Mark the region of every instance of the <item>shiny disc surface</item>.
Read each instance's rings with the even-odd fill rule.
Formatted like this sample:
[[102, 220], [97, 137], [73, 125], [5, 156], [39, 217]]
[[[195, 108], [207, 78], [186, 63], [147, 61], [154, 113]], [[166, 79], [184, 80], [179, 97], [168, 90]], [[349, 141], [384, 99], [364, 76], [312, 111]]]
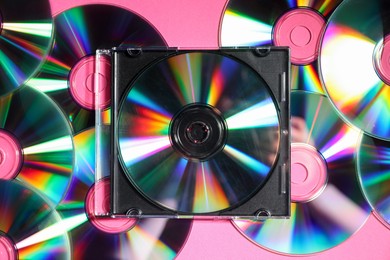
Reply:
[[[72, 257], [76, 259], [96, 258], [119, 259], [172, 259], [178, 254], [185, 243], [192, 227], [192, 220], [145, 219], [140, 220], [129, 231], [118, 233], [107, 233], [97, 228], [90, 220], [86, 211], [86, 205], [85, 203], [88, 192], [95, 182], [95, 129], [91, 128], [81, 132], [74, 137], [76, 156], [76, 166], [69, 189], [57, 209], [60, 213], [67, 224], [66, 228], [71, 238], [71, 244], [73, 249]], [[102, 147], [108, 147], [109, 143], [106, 135], [102, 135]], [[109, 150], [104, 149], [102, 152], [104, 156], [108, 156]], [[109, 165], [103, 165], [104, 169], [109, 170]]]
[[[62, 113], [58, 108], [53, 101], [43, 94], [29, 87], [25, 87], [9, 95], [0, 98], [0, 132], [13, 136], [17, 143], [19, 144], [21, 165], [19, 171], [16, 172], [16, 179], [39, 190], [55, 204], [61, 200], [69, 184], [70, 177], [73, 170], [74, 151], [70, 125]], [[16, 152], [8, 149], [5, 153], [6, 156], [1, 158], [2, 164], [14, 159], [8, 156]], [[0, 152], [4, 152], [1, 148]]]
[[273, 28], [278, 19], [289, 10], [303, 8], [311, 9], [316, 11], [326, 18], [330, 17], [329, 16], [340, 3], [340, 0], [333, 1], [319, 0], [310, 1], [292, 0], [276, 0], [274, 1], [260, 0], [253, 1], [249, 0], [231, 0], [228, 3], [222, 19], [220, 34], [220, 42], [222, 46], [260, 46], [273, 44]]
[[[227, 5], [222, 19], [220, 29], [220, 46], [252, 46], [279, 45], [275, 40], [275, 29], [278, 21], [283, 20], [287, 13], [292, 12], [296, 13], [309, 11], [315, 16], [322, 17], [324, 26], [326, 20], [341, 1], [325, 1], [321, 0], [311, 1], [301, 1], [279, 0], [275, 1], [259, 0], [255, 1], [247, 0], [230, 0]], [[319, 29], [312, 33], [312, 38], [315, 34], [318, 38], [317, 43], [318, 46], [313, 49], [312, 57], [310, 60], [298, 59], [296, 64], [293, 60], [291, 79], [291, 88], [294, 89], [310, 91], [323, 94], [324, 92], [318, 72], [317, 64], [315, 61], [318, 55], [319, 45], [323, 28], [317, 28]], [[296, 31], [298, 32], [307, 26], [303, 21], [308, 20], [304, 18], [295, 21], [297, 27]], [[305, 52], [308, 48], [307, 46], [297, 46], [292, 43], [288, 44], [283, 43], [282, 46], [287, 46], [298, 48], [296, 50]], [[298, 39], [304, 38], [305, 34], [300, 33]], [[288, 32], [281, 32], [281, 35], [288, 35]]]
[[[53, 47], [39, 74], [28, 82], [27, 84], [47, 94], [56, 101], [65, 112], [73, 126], [75, 133], [94, 125], [94, 113], [95, 105], [93, 101], [95, 83], [92, 76], [95, 68], [95, 60], [94, 56], [97, 49], [109, 49], [122, 44], [126, 46], [166, 46], [164, 40], [156, 30], [143, 19], [127, 10], [114, 6], [100, 4], [102, 5], [86, 5], [72, 8], [56, 15], [54, 21], [56, 30]], [[103, 75], [100, 82], [107, 87], [103, 91], [110, 91], [110, 75]], [[110, 63], [104, 63], [108, 74], [110, 71]]]
[[212, 212], [229, 208], [246, 200], [263, 185], [275, 162], [279, 143], [279, 124], [278, 113], [270, 91], [264, 80], [250, 68], [240, 62], [219, 54], [194, 52], [173, 56], [153, 65], [140, 75], [129, 90], [120, 106], [118, 120], [118, 128], [119, 154], [122, 166], [130, 181], [146, 196], [159, 204], [174, 210], [190, 213], [199, 213]]
[[359, 150], [358, 159], [358, 170], [363, 191], [371, 206], [386, 223], [390, 224], [390, 179], [389, 175], [390, 167], [390, 142], [385, 141], [368, 136], [364, 136]]
[[326, 90], [332, 102], [346, 120], [365, 131], [369, 135], [382, 139], [390, 140], [390, 83], [389, 79], [390, 71], [389, 59], [390, 51], [389, 37], [390, 31], [389, 19], [390, 15], [388, 2], [378, 0], [374, 1], [354, 0], [356, 1], [345, 0], [336, 10], [330, 18], [325, 32], [320, 55], [320, 68]]
[[0, 96], [8, 93], [18, 88], [36, 72], [50, 48], [52, 43], [52, 39], [53, 29], [51, 11], [49, 1], [45, 0], [30, 1], [28, 0], [20, 0], [17, 4], [11, 0], [2, 0], [0, 4]]
[[51, 258], [60, 259], [70, 259], [70, 246], [68, 234], [60, 227], [62, 221], [58, 213], [50, 206], [50, 202], [46, 202], [45, 199], [16, 180], [10, 180], [8, 181], [0, 180], [0, 238], [4, 236], [11, 240], [16, 251], [18, 259], [47, 259]]

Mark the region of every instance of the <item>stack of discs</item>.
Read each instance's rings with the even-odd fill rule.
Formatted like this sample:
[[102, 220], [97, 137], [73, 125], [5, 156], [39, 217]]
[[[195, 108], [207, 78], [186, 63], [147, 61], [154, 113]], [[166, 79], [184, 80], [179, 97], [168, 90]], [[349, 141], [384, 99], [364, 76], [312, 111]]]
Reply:
[[[93, 111], [95, 108], [104, 109], [110, 105], [110, 83], [111, 77], [110, 73], [111, 67], [109, 60], [99, 60], [100, 66], [99, 77], [99, 90], [94, 90], [95, 53], [97, 49], [111, 48], [120, 45], [131, 46], [166, 46], [164, 40], [152, 26], [138, 16], [124, 9], [109, 5], [86, 5], [72, 8], [56, 15], [54, 19], [55, 30], [54, 45], [39, 74], [29, 81], [28, 85], [45, 93], [55, 100], [64, 111], [72, 124], [75, 133], [94, 125], [94, 115]], [[94, 98], [96, 94], [104, 98], [97, 105]]]
[[390, 192], [388, 187], [389, 179], [388, 168], [390, 140], [390, 47], [390, 6], [388, 1], [377, 0], [373, 1], [353, 0], [344, 0], [331, 17], [327, 26], [321, 48], [320, 66], [325, 88], [332, 102], [344, 119], [364, 131], [364, 135], [357, 156], [357, 165], [361, 187], [366, 198], [381, 220], [388, 224], [390, 220], [390, 208], [389, 204]]
[[[96, 104], [93, 98], [96, 93], [93, 74], [95, 69], [95, 51], [99, 48], [110, 48], [122, 44], [126, 46], [141, 46], [146, 45], [165, 46], [165, 42], [155, 29], [145, 21], [128, 11], [115, 6], [105, 5], [87, 5], [70, 9], [58, 14], [54, 18], [56, 31], [53, 48], [50, 53], [39, 74], [28, 82], [28, 86], [43, 92], [56, 101], [63, 110], [71, 123], [75, 134], [73, 138], [75, 150], [74, 163], [74, 168], [68, 189], [56, 209], [60, 214], [71, 239], [72, 257], [79, 259], [92, 258], [110, 258], [121, 259], [130, 257], [136, 259], [161, 258], [169, 259], [174, 257], [179, 251], [185, 242], [193, 221], [151, 220], [143, 220], [136, 223], [128, 219], [119, 219], [115, 220], [107, 217], [100, 218], [94, 215], [96, 207], [103, 208], [107, 214], [109, 210], [109, 203], [95, 207], [94, 203], [98, 201], [109, 202], [109, 179], [104, 179], [95, 184], [95, 146], [94, 109], [98, 108], [104, 110], [110, 106], [110, 64], [109, 60], [103, 60], [101, 66], [104, 73], [99, 80], [100, 86], [99, 95], [108, 97], [100, 104]], [[102, 145], [108, 149], [109, 145], [108, 140], [103, 139]], [[100, 200], [94, 198], [103, 194], [98, 191], [103, 191], [104, 198]], [[109, 175], [109, 166], [105, 164], [105, 172]], [[104, 116], [108, 115], [106, 110]]]
[[236, 226], [243, 234], [256, 243], [272, 251], [284, 254], [311, 254], [330, 249], [340, 244], [358, 231], [366, 221], [370, 213], [370, 208], [361, 192], [355, 168], [355, 155], [361, 135], [360, 131], [345, 124], [338, 115], [332, 106], [328, 98], [320, 94], [301, 91], [294, 91], [291, 96], [292, 109], [291, 184], [291, 217], [287, 219], [271, 219], [263, 222], [235, 221]]
[[[320, 64], [325, 88], [332, 102], [347, 121], [363, 130], [368, 134], [381, 139], [390, 140], [390, 108], [389, 104], [390, 94], [390, 40], [389, 5], [387, 1], [376, 0], [367, 2], [363, 0], [347, 0], [342, 3], [332, 16], [326, 29], [322, 46]], [[350, 13], [354, 15], [345, 15]]]
[[[109, 202], [109, 194], [110, 184], [109, 179], [103, 179], [99, 182], [95, 183], [95, 175], [94, 171], [95, 159], [95, 128], [91, 128], [81, 132], [74, 137], [76, 156], [75, 155], [76, 165], [71, 184], [66, 195], [57, 209], [63, 217], [64, 221], [68, 222], [71, 229], [69, 233], [72, 241], [73, 251], [72, 256], [78, 259], [83, 259], [87, 257], [125, 259], [129, 258], [136, 259], [173, 259], [185, 243], [192, 226], [192, 220], [145, 219], [140, 220], [136, 223], [131, 219], [112, 219], [105, 217], [100, 218], [94, 216], [95, 208], [100, 207], [93, 204], [97, 201]], [[96, 200], [92, 197], [101, 195], [106, 196], [107, 199]], [[101, 206], [108, 212], [109, 208], [109, 204]], [[96, 189], [102, 189], [103, 193], [94, 193]], [[108, 139], [103, 140], [103, 142], [108, 145]], [[104, 170], [109, 171], [109, 167]], [[108, 150], [105, 150], [107, 156]]]
[[51, 46], [53, 29], [50, 5], [48, 0], [40, 0], [36, 1], [22, 0], [18, 1], [18, 4], [11, 0], [2, 0], [0, 4], [0, 96], [4, 95], [17, 89], [36, 72]]
[[291, 85], [293, 89], [297, 89], [306, 90], [319, 93], [323, 93], [323, 89], [321, 85], [316, 61], [318, 57], [320, 42], [327, 19], [342, 0], [330, 1], [321, 0], [309, 1], [294, 1], [280, 0], [274, 1], [260, 0], [256, 1], [246, 0], [230, 0], [227, 6], [222, 21], [220, 35], [220, 45], [225, 47], [230, 46], [262, 46], [266, 45], [285, 46], [290, 47], [292, 65], [292, 80]]
[[[89, 5], [70, 9], [54, 17], [56, 30], [52, 49], [39, 74], [28, 81], [27, 86], [0, 98], [0, 168], [1, 178], [6, 180], [0, 182], [1, 198], [0, 213], [7, 214], [0, 219], [0, 254], [11, 259], [30, 257], [38, 258], [53, 257], [68, 259], [72, 257], [80, 258], [91, 257], [123, 258], [132, 257], [137, 259], [156, 258], [171, 259], [177, 254], [185, 242], [192, 224], [190, 220], [177, 221], [167, 220], [145, 220], [125, 226], [129, 221], [114, 221], [110, 219], [101, 220], [94, 218], [88, 203], [95, 179], [94, 171], [95, 151], [94, 128], [88, 128], [94, 124], [93, 110], [97, 107], [104, 109], [109, 107], [109, 97], [103, 104], [95, 104], [93, 98], [95, 94], [93, 76], [95, 63], [94, 55], [97, 48], [110, 48], [121, 44], [125, 46], [166, 46], [165, 42], [156, 30], [140, 17], [120, 8], [107, 5]], [[8, 69], [1, 72], [1, 94], [6, 94], [20, 86], [35, 73], [47, 50], [51, 45], [51, 18], [49, 5], [38, 4], [39, 8], [32, 4], [28, 14], [21, 14], [9, 9], [14, 5], [9, 1], [3, 1], [0, 7], [1, 39], [12, 47], [2, 49], [1, 66]], [[103, 76], [103, 92], [109, 93], [110, 65], [108, 61], [103, 61], [103, 70], [108, 73]], [[21, 15], [28, 20], [21, 25], [11, 22]], [[44, 22], [41, 10], [46, 10], [50, 26]], [[25, 43], [24, 47], [29, 47], [28, 40], [36, 49], [18, 48], [18, 44]], [[24, 33], [31, 34], [28, 39], [22, 39]], [[27, 24], [31, 20], [39, 21], [35, 24]], [[26, 52], [34, 58], [16, 52]], [[49, 202], [40, 202], [41, 196], [45, 199]], [[77, 134], [72, 138], [72, 128]], [[3, 83], [11, 87], [3, 89]], [[46, 93], [55, 103], [40, 91]], [[54, 205], [60, 214], [53, 210]], [[21, 58], [28, 58], [25, 63]]]

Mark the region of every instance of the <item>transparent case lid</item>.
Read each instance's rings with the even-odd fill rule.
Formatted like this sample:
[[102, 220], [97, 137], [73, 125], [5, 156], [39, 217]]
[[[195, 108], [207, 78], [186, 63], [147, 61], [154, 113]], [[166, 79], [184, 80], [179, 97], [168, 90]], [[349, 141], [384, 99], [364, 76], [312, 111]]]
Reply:
[[[290, 111], [289, 107], [290, 91], [290, 70], [289, 49], [280, 47], [261, 48], [235, 48], [186, 50], [174, 48], [115, 48], [111, 50], [97, 50], [96, 57], [95, 90], [96, 124], [96, 152], [95, 187], [109, 187], [96, 189], [94, 200], [94, 211], [97, 216], [108, 215], [125, 218], [144, 218], [153, 217], [176, 218], [244, 218], [255, 219], [288, 217], [290, 213]], [[109, 185], [97, 185], [102, 182], [109, 182]]]

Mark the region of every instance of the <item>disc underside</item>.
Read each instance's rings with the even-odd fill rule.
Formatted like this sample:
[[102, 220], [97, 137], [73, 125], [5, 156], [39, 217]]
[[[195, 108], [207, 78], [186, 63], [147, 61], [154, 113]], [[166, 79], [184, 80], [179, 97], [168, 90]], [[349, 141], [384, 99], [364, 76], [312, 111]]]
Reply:
[[[305, 144], [314, 147], [325, 160], [327, 168], [327, 182], [321, 193], [306, 202], [295, 202], [291, 204], [291, 219], [273, 219], [262, 222], [240, 221], [233, 222], [244, 235], [257, 244], [272, 251], [284, 254], [311, 254], [330, 249], [342, 243], [361, 228], [369, 216], [370, 209], [360, 190], [357, 173], [355, 169], [355, 154], [360, 138], [360, 131], [345, 124], [335, 111], [327, 97], [318, 94], [301, 91], [294, 91], [291, 96], [292, 132], [292, 142]], [[338, 206], [334, 207], [336, 201]]]

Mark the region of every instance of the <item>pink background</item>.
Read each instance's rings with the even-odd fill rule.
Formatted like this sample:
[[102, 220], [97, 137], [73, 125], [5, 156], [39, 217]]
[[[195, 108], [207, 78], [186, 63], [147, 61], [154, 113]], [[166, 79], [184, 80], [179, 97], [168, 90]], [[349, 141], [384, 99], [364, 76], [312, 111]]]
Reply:
[[[191, 233], [185, 246], [178, 257], [179, 260], [192, 258], [201, 259], [285, 259], [289, 258], [322, 259], [352, 259], [356, 260], [363, 259], [390, 259], [390, 230], [378, 220], [372, 214], [365, 225], [353, 236], [345, 242], [334, 248], [318, 254], [302, 257], [288, 257], [270, 252], [251, 242], [241, 235], [230, 221], [195, 221]], [[218, 48], [219, 23], [226, 4], [225, 0], [137, 0], [113, 0], [109, 1], [93, 0], [51, 0], [53, 15], [74, 6], [91, 3], [111, 3], [128, 9], [148, 20], [162, 34], [169, 46], [209, 48]]]

